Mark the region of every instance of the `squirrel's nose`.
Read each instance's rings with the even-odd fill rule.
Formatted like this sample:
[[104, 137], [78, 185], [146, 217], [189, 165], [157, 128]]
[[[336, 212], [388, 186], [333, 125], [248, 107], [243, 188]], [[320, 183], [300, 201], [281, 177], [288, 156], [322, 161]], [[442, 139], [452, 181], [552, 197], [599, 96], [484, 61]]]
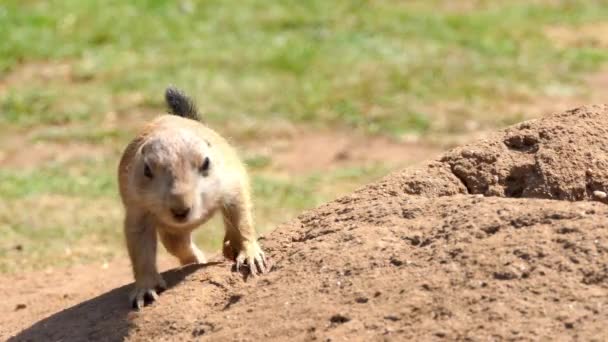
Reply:
[[190, 212], [190, 208], [188, 207], [181, 207], [177, 208], [171, 208], [171, 212], [173, 215], [173, 217], [179, 221], [185, 220]]

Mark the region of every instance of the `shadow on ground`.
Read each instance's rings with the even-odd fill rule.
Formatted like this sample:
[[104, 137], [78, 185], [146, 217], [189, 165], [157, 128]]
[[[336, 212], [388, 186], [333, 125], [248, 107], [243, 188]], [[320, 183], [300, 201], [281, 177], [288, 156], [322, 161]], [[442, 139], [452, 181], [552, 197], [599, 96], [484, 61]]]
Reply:
[[[113, 290], [55, 314], [38, 322], [8, 340], [11, 341], [84, 341], [88, 340], [105, 341], [113, 341], [122, 340], [128, 335], [130, 317], [133, 313], [127, 299], [133, 284], [129, 284]], [[177, 285], [189, 275], [198, 270], [217, 263], [211, 263], [204, 265], [191, 265], [167, 271], [162, 274], [167, 283], [168, 290]]]

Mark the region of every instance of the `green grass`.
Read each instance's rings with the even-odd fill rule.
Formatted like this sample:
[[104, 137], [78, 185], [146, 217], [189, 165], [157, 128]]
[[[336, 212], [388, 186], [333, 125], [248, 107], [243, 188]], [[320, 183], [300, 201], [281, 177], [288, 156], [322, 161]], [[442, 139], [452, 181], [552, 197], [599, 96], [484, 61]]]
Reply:
[[7, 123], [27, 127], [45, 124], [50, 125], [57, 125], [94, 120], [100, 118], [102, 114], [108, 111], [108, 104], [103, 102], [112, 97], [102, 93], [95, 94], [94, 98], [88, 94], [88, 91], [99, 91], [95, 89], [91, 90], [79, 88], [29, 86], [27, 87], [11, 88], [9, 92], [0, 96], [0, 111], [2, 115], [1, 120]]
[[[475, 1], [473, 9], [463, 10], [470, 1], [276, 1], [155, 1], [5, 0], [0, 3], [0, 146], [29, 152], [30, 144], [86, 144], [107, 152], [103, 158], [77, 158], [66, 162], [34, 161], [26, 167], [0, 166], [0, 272], [28, 269], [108, 258], [123, 252], [120, 233], [121, 209], [116, 192], [115, 167], [122, 149], [140, 123], [163, 110], [162, 90], [173, 83], [195, 96], [208, 123], [238, 142], [267, 139], [267, 132], [281, 130], [283, 123], [314, 129], [319, 127], [397, 137], [416, 135], [431, 141], [467, 131], [465, 123], [473, 120], [482, 129], [492, 129], [538, 114], [509, 109], [511, 104], [532, 103], [536, 97], [549, 98], [559, 89], [571, 94], [585, 94], [584, 76], [601, 68], [608, 59], [608, 50], [592, 44], [562, 47], [546, 38], [545, 29], [554, 26], [572, 27], [606, 21], [608, 10], [605, 1]], [[244, 151], [252, 172], [259, 229], [265, 231], [303, 211], [387, 173], [392, 166], [365, 165], [291, 176], [273, 169], [270, 157]], [[218, 221], [196, 235], [204, 248], [215, 249], [222, 237]], [[83, 241], [93, 242], [92, 250], [66, 249]], [[61, 211], [62, 203], [78, 213], [66, 216]], [[24, 205], [36, 205], [33, 210], [22, 213]], [[59, 203], [49, 205], [48, 197]]]
[[105, 170], [100, 170], [92, 168], [73, 170], [65, 169], [61, 167], [50, 167], [40, 170], [30, 170], [26, 171], [10, 170], [4, 170], [0, 171], [0, 191], [4, 199], [18, 198], [26, 196], [34, 196], [42, 194], [56, 194], [78, 196], [84, 199], [93, 198], [101, 196], [109, 196], [117, 194], [117, 188], [115, 182], [115, 175]]
[[[497, 97], [509, 99], [542, 95], [547, 85], [577, 82], [577, 73], [595, 69], [608, 58], [608, 51], [590, 46], [564, 50], [556, 48], [543, 34], [543, 27], [556, 24], [571, 25], [601, 20], [608, 15], [608, 7], [601, 1], [567, 1], [556, 5], [530, 4], [520, 1], [491, 6], [468, 12], [443, 10], [436, 4], [417, 1], [397, 6], [394, 2], [342, 1], [282, 1], [271, 5], [261, 1], [115, 1], [97, 2], [70, 0], [52, 2], [7, 0], [0, 7], [0, 70], [7, 72], [28, 61], [53, 60], [73, 62], [72, 80], [79, 86], [64, 86], [28, 95], [29, 87], [15, 87], [13, 95], [1, 101], [10, 114], [4, 120], [22, 122], [18, 114], [51, 110], [53, 120], [88, 119], [86, 114], [99, 107], [100, 98], [106, 101], [134, 92], [143, 94], [140, 106], [162, 107], [162, 90], [168, 84], [177, 84], [195, 93], [204, 107], [217, 121], [228, 120], [243, 113], [260, 120], [282, 117], [295, 121], [351, 126], [376, 133], [426, 132], [433, 127], [434, 113], [427, 109], [437, 102], [456, 101], [483, 103]], [[76, 97], [63, 108], [54, 108], [52, 97], [65, 100], [63, 91], [82, 88], [84, 83], [95, 96]], [[477, 119], [480, 113], [467, 113]]]

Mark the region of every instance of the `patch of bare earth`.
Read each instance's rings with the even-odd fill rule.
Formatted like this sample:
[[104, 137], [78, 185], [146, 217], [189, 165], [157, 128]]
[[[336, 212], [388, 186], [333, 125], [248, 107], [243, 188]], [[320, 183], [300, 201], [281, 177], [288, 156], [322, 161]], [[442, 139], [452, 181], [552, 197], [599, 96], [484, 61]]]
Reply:
[[[23, 273], [16, 275], [6, 276], [0, 283], [0, 295], [3, 299], [0, 303], [0, 312], [4, 313], [0, 319], [0, 340], [5, 340], [14, 333], [15, 327], [32, 324], [59, 311], [95, 297], [97, 295], [129, 283], [132, 278], [130, 267], [127, 258], [110, 262], [95, 263], [73, 267], [68, 269], [48, 269], [44, 271]], [[159, 260], [159, 268], [164, 270], [175, 266], [175, 261], [162, 256]]]
[[2, 95], [7, 89], [24, 84], [39, 83], [45, 83], [51, 81], [69, 81], [74, 79], [73, 68], [72, 63], [66, 61], [56, 62], [51, 61], [47, 62], [40, 61], [22, 64], [14, 70], [0, 78], [0, 95]]
[[476, 142], [453, 150], [424, 165], [396, 172], [352, 194], [305, 213], [280, 227], [261, 241], [275, 265], [270, 274], [245, 281], [225, 263], [187, 267], [165, 275], [172, 287], [160, 296], [160, 300], [138, 312], [130, 311], [126, 299], [130, 286], [117, 288], [32, 324], [14, 321], [3, 324], [16, 341], [56, 340], [254, 340], [311, 340], [320, 339], [373, 340], [570, 340], [603, 341], [608, 339], [608, 295], [608, 209], [606, 195], [608, 187], [608, 105], [587, 107], [516, 125]]
[[438, 154], [440, 149], [427, 144], [417, 142], [409, 143], [396, 141], [387, 137], [373, 136], [365, 136], [354, 132], [350, 133], [343, 131], [315, 130], [294, 129], [292, 132], [272, 139], [247, 145], [248, 150], [259, 155], [268, 157], [271, 161], [272, 167], [276, 170], [293, 174], [298, 174], [329, 170], [346, 167], [379, 164], [392, 168], [412, 164]]
[[[103, 159], [109, 155], [110, 151], [102, 146], [96, 144], [78, 143], [25, 142], [20, 138], [12, 144], [6, 144], [0, 152], [0, 167], [4, 167], [16, 169], [29, 169], [49, 162], [61, 164], [74, 160], [93, 157]], [[24, 144], [26, 144], [27, 153], [24, 153]]]
[[545, 31], [546, 35], [557, 45], [564, 48], [571, 47], [587, 47], [608, 48], [608, 23], [604, 22], [598, 22], [581, 25], [577, 27], [563, 26], [554, 26], [548, 27]]

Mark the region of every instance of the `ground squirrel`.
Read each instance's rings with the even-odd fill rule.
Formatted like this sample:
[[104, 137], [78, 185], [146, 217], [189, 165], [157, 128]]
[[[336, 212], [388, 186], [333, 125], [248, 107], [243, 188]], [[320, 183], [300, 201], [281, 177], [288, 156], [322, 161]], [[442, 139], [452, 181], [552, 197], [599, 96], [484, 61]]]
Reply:
[[178, 258], [181, 264], [204, 263], [205, 257], [192, 241], [192, 231], [205, 222], [218, 210], [222, 213], [225, 229], [223, 253], [226, 257], [235, 260], [237, 271], [242, 264], [247, 263], [252, 275], [266, 272], [267, 266], [264, 254], [257, 241], [253, 222], [248, 175], [235, 150], [217, 133], [200, 122], [196, 107], [190, 98], [175, 88], [167, 88], [165, 98], [172, 115], [163, 115], [150, 122], [126, 148], [119, 164], [118, 174], [120, 193], [125, 209], [124, 232], [135, 279], [135, 288], [130, 297], [131, 304], [136, 308], [142, 308], [145, 300], [152, 301], [158, 298], [157, 292], [167, 287], [156, 267], [157, 234], [169, 253]]

